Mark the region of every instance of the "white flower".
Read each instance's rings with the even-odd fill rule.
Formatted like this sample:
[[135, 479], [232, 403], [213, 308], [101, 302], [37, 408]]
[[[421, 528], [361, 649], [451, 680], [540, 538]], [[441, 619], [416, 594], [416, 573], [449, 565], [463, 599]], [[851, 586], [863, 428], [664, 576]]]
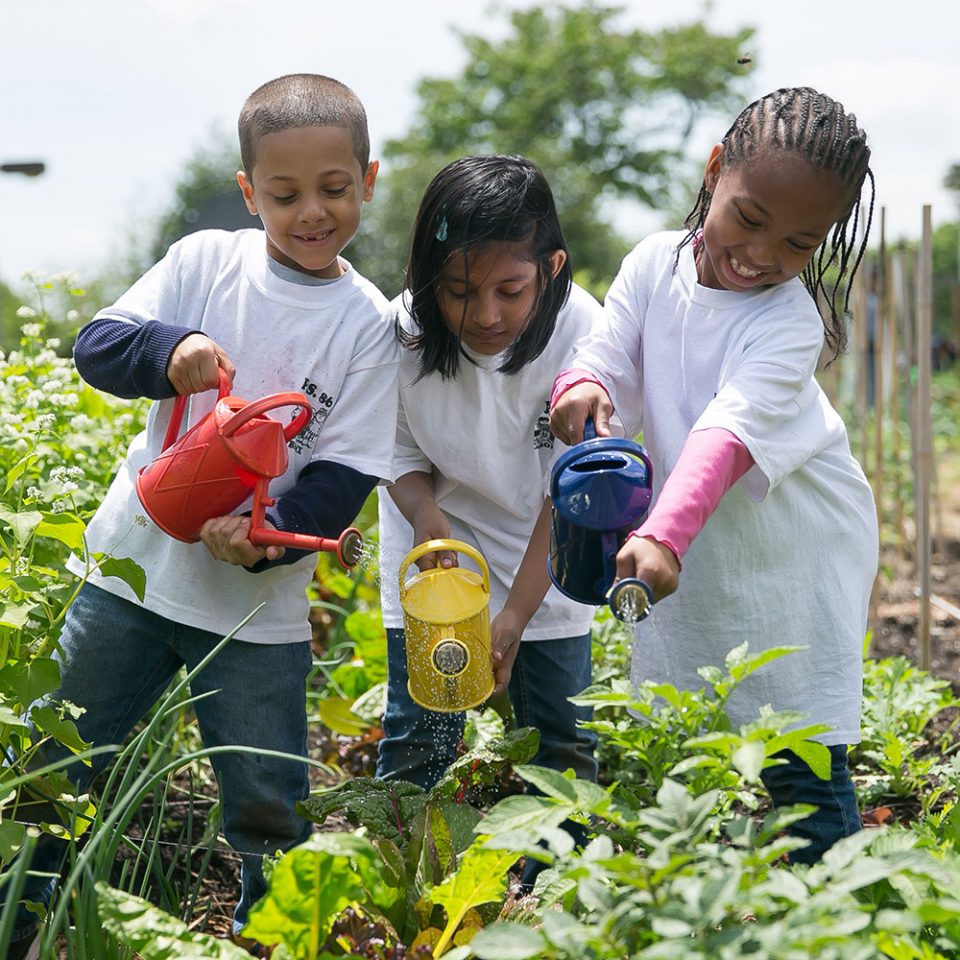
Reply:
[[25, 324], [21, 326], [21, 330], [24, 336], [32, 339], [37, 338], [40, 336], [42, 329], [42, 325], [38, 323], [34, 323], [32, 324]]
[[21, 305], [16, 312], [16, 316], [21, 319], [31, 319], [37, 316], [36, 310], [26, 305]]
[[77, 321], [80, 317], [79, 311], [75, 309], [69, 309], [66, 314], [66, 320], [72, 323]]

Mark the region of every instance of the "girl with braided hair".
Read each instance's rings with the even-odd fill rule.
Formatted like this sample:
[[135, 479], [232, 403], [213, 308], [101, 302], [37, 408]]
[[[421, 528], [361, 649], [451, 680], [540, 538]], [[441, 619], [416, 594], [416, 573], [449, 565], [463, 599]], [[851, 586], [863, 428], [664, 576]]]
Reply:
[[[581, 440], [585, 419], [593, 417], [598, 435], [607, 435], [614, 408], [631, 436], [641, 430], [654, 467], [654, 506], [617, 555], [617, 577], [639, 577], [650, 585], [658, 603], [652, 615], [636, 625], [632, 676], [696, 690], [704, 685], [697, 668], [722, 664], [728, 651], [745, 641], [753, 653], [781, 644], [803, 648], [760, 668], [738, 687], [726, 705], [733, 725], [751, 721], [766, 703], [831, 728], [817, 737], [832, 753], [831, 778], [821, 781], [797, 755], [785, 751], [762, 776], [775, 804], [812, 803], [819, 809], [790, 828], [810, 844], [790, 855], [796, 862], [816, 862], [834, 841], [861, 828], [846, 758], [847, 746], [860, 740], [861, 654], [869, 599], [878, 561], [878, 531], [872, 491], [850, 450], [845, 427], [814, 377], [825, 340], [835, 358], [846, 342], [843, 318], [852, 277], [862, 260], [873, 207], [873, 180], [865, 134], [841, 104], [809, 87], [777, 90], [747, 106], [710, 154], [699, 195], [682, 231], [650, 235], [628, 255], [606, 298], [603, 320], [579, 343], [571, 365], [554, 382], [550, 425], [567, 444]], [[870, 181], [866, 226], [858, 240], [861, 193]]]

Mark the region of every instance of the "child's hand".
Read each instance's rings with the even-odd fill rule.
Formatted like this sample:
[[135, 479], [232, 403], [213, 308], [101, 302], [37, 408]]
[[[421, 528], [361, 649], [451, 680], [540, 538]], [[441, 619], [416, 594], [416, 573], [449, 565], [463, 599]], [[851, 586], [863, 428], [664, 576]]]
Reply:
[[223, 369], [232, 382], [235, 376], [236, 370], [229, 358], [216, 342], [203, 334], [198, 333], [187, 336], [177, 344], [170, 357], [167, 367], [167, 377], [179, 395], [190, 395], [219, 387], [219, 370]]
[[513, 666], [518, 652], [522, 634], [526, 622], [519, 617], [507, 606], [491, 622], [491, 653], [494, 671], [495, 687], [490, 697], [494, 697], [506, 690], [511, 676]]
[[585, 421], [590, 416], [593, 420], [597, 436], [602, 437], [610, 436], [609, 419], [613, 412], [613, 407], [606, 392], [599, 384], [592, 382], [583, 382], [568, 389], [559, 397], [550, 413], [550, 428], [554, 435], [569, 446], [583, 440], [583, 430]]
[[647, 537], [630, 536], [616, 556], [617, 572], [617, 580], [635, 576], [648, 584], [653, 592], [654, 603], [676, 591], [679, 584], [680, 566], [676, 556], [668, 547]]
[[[449, 521], [433, 500], [426, 502], [418, 509], [413, 518], [414, 542], [415, 546], [432, 539], [450, 539], [450, 530]], [[457, 554], [452, 551], [437, 551], [424, 555], [415, 562], [421, 571], [439, 567], [448, 568], [458, 566]]]
[[[201, 540], [214, 558], [234, 565], [251, 566], [264, 558], [275, 560], [282, 558], [286, 550], [282, 546], [272, 545], [263, 548], [249, 541], [250, 517], [230, 515], [207, 520], [201, 528]], [[272, 524], [265, 524], [272, 528]]]

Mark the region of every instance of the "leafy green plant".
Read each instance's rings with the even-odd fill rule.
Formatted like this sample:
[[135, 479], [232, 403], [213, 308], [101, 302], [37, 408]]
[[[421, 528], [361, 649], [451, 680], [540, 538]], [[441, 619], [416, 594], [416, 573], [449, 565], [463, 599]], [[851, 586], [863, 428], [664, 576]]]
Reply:
[[[475, 841], [474, 829], [483, 815], [465, 800], [470, 788], [493, 783], [506, 769], [532, 757], [539, 743], [537, 732], [526, 728], [480, 739], [466, 754], [458, 759], [430, 792], [403, 780], [377, 781], [359, 777], [314, 795], [302, 804], [303, 813], [322, 824], [334, 812], [362, 830], [382, 859], [390, 883], [402, 896], [388, 904], [360, 900], [358, 904], [363, 911], [377, 913], [389, 921], [398, 936], [406, 943], [438, 942], [445, 932], [447, 941], [457, 934], [449, 919], [441, 920], [433, 908], [440, 902], [429, 893], [462, 868], [462, 857]], [[486, 856], [476, 852], [474, 859], [479, 863]]]
[[950, 776], [955, 765], [944, 762], [942, 754], [951, 740], [956, 721], [939, 736], [932, 739], [928, 736], [931, 721], [947, 710], [960, 707], [960, 700], [951, 691], [948, 683], [916, 668], [904, 657], [892, 657], [881, 661], [867, 660], [864, 665], [864, 690], [861, 742], [852, 748], [851, 755], [864, 796], [873, 804], [888, 798], [898, 800], [917, 799], [922, 815], [934, 811], [948, 793], [956, 796], [956, 775]]
[[605, 774], [638, 802], [650, 800], [667, 777], [681, 780], [695, 795], [720, 786], [750, 806], [757, 806], [749, 788], [759, 783], [760, 772], [780, 750], [790, 749], [803, 758], [821, 778], [829, 775], [829, 754], [826, 748], [808, 738], [828, 729], [820, 725], [799, 726], [801, 715], [764, 709], [757, 720], [732, 731], [724, 707], [737, 685], [758, 669], [794, 651], [789, 647], [775, 647], [752, 655], [745, 643], [728, 653], [723, 668], [705, 667], [699, 671], [707, 686], [697, 691], [681, 691], [669, 684], [648, 683], [634, 690], [630, 680], [614, 679], [607, 683], [594, 685], [574, 700], [594, 707], [598, 718], [587, 726], [596, 731], [609, 764]]

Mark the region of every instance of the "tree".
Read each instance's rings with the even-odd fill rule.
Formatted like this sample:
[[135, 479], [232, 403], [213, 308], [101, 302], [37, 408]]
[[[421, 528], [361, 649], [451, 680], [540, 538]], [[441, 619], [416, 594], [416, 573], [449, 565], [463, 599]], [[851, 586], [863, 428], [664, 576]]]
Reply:
[[469, 62], [457, 78], [424, 78], [417, 88], [420, 104], [410, 133], [384, 145], [384, 174], [351, 255], [358, 267], [390, 295], [399, 291], [409, 235], [419, 198], [430, 177], [446, 162], [469, 153], [522, 153], [540, 165], [553, 186], [579, 278], [609, 283], [628, 245], [610, 225], [611, 201], [626, 198], [657, 209], [676, 203], [681, 189], [676, 177], [690, 133], [704, 112], [722, 109], [735, 113], [745, 67], [737, 62], [753, 29], [726, 35], [712, 33], [700, 22], [649, 32], [618, 27], [621, 10], [592, 4], [581, 7], [540, 7], [509, 13], [511, 33], [500, 42], [458, 32]]

